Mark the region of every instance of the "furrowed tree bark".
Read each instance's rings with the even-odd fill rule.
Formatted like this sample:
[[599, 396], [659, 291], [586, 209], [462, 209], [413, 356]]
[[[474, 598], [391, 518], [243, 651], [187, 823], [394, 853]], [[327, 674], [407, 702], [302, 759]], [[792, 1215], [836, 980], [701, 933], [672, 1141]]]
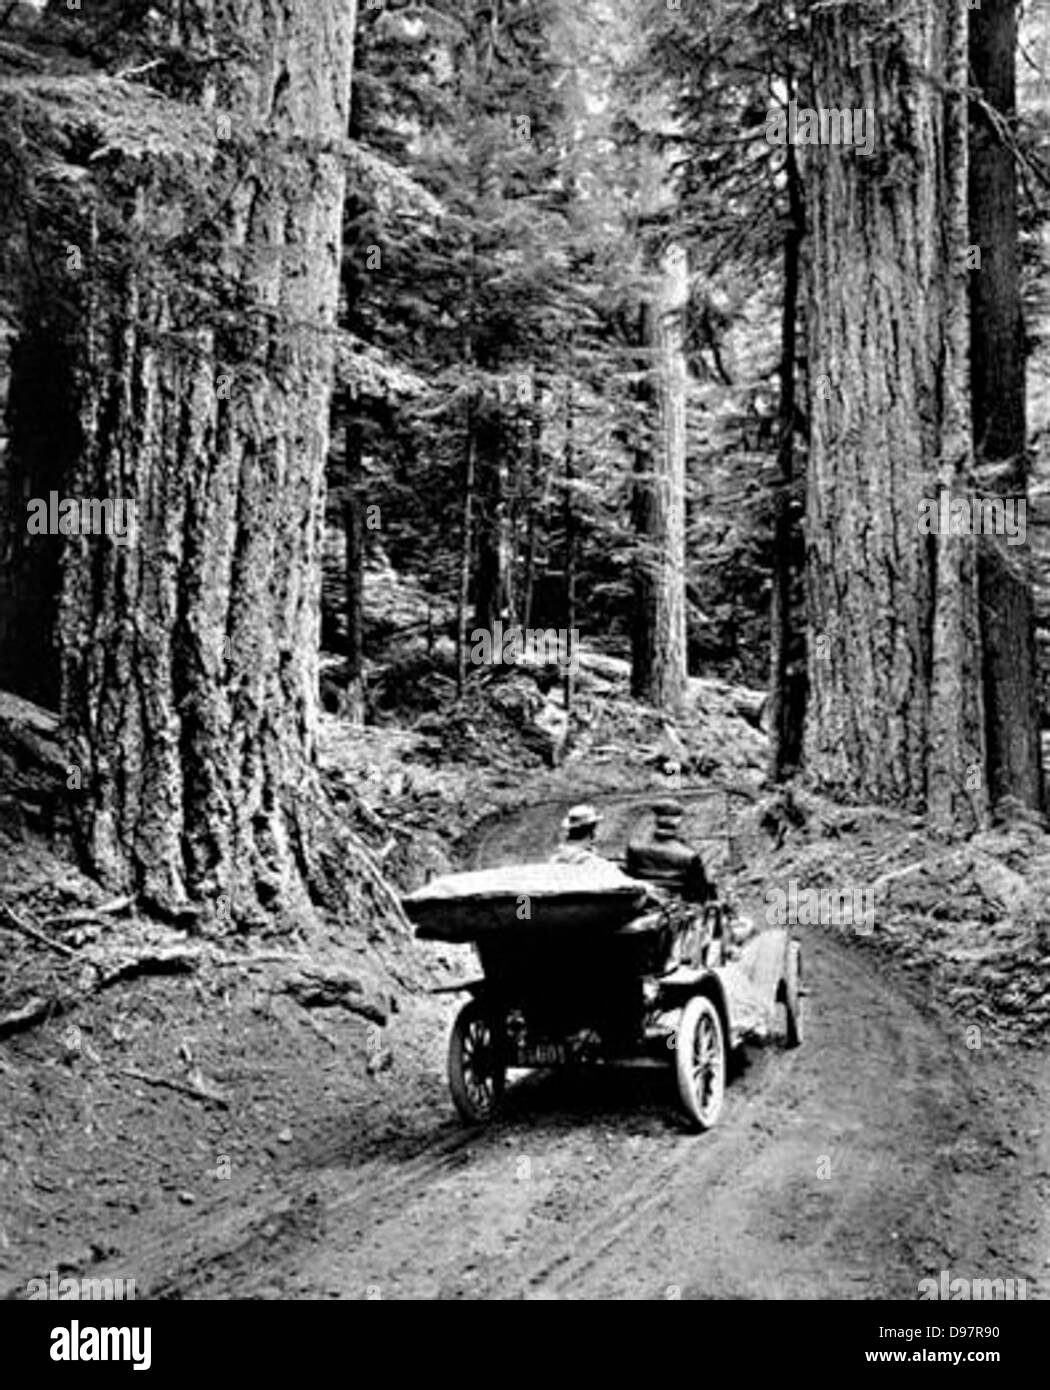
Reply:
[[[793, 607], [796, 580], [795, 549], [795, 526], [792, 503], [795, 480], [795, 461], [797, 324], [800, 281], [801, 246], [804, 230], [804, 205], [795, 147], [788, 145], [785, 158], [790, 218], [784, 241], [784, 297], [782, 314], [779, 417], [778, 476], [774, 507], [774, 548], [771, 605], [770, 776], [775, 783], [791, 775], [801, 760], [804, 717], [804, 683], [793, 678], [792, 659], [803, 637], [796, 629]], [[788, 90], [794, 92], [793, 79]]]
[[[927, 809], [933, 823], [942, 828], [971, 828], [985, 821], [987, 807], [985, 722], [981, 673], [981, 644], [976, 543], [973, 537], [939, 534], [936, 539], [930, 724], [927, 760]], [[968, 138], [965, 93], [967, 86], [968, 13], [966, 0], [953, 0], [946, 6], [945, 69], [947, 92], [943, 105], [942, 212], [944, 263], [937, 278], [938, 306], [944, 327], [940, 404], [941, 422], [939, 488], [958, 496], [973, 477], [974, 455], [969, 396], [969, 306], [962, 249], [968, 242]]]
[[468, 651], [468, 637], [467, 626], [475, 525], [474, 519], [476, 480], [476, 436], [473, 422], [474, 404], [470, 399], [467, 406], [467, 417], [465, 435], [466, 458], [465, 462], [459, 582], [457, 609], [457, 636], [456, 645], [457, 667], [457, 694], [463, 696], [466, 684]]
[[[970, 243], [981, 248], [981, 267], [970, 276], [972, 400], [974, 432], [982, 494], [1024, 499], [1028, 488], [1024, 331], [1020, 292], [1016, 174], [1010, 142], [1016, 131], [1017, 12], [1014, 0], [983, 0], [981, 8], [970, 13], [969, 61], [972, 81], [982, 100], [970, 102]], [[994, 803], [1008, 796], [1035, 810], [1043, 803], [1032, 591], [1026, 550], [987, 536], [980, 543], [979, 562], [989, 789]]]
[[871, 157], [845, 145], [804, 148], [809, 276], [807, 312], [811, 431], [807, 494], [807, 593], [811, 625], [805, 759], [815, 782], [841, 796], [926, 809], [937, 822], [972, 827], [985, 817], [984, 737], [974, 538], [920, 534], [918, 505], [942, 483], [961, 493], [973, 461], [966, 397], [965, 132], [960, 123], [959, 60], [966, 43], [966, 0], [923, 0], [904, 13], [888, 15], [882, 6], [853, 3], [813, 12], [810, 106], [874, 110], [877, 134]]
[[[476, 564], [474, 578], [476, 627], [491, 632], [500, 618], [514, 619], [509, 611], [508, 473], [505, 458], [503, 401], [492, 385], [501, 368], [501, 343], [488, 332], [475, 333], [474, 349], [477, 365], [486, 376], [474, 410], [476, 487], [475, 509]], [[486, 0], [467, 9], [466, 20], [469, 36], [469, 67], [477, 86], [472, 98], [482, 120], [489, 114], [489, 90], [493, 84], [497, 55], [497, 40], [505, 18], [505, 0]], [[483, 217], [496, 215], [502, 195], [502, 172], [497, 151], [488, 148], [479, 155], [476, 165], [478, 211]], [[497, 248], [490, 228], [472, 234], [470, 287], [472, 317], [485, 321], [484, 290], [475, 271], [480, 260], [491, 258]]]
[[[98, 536], [70, 536], [63, 544], [62, 588], [57, 621], [62, 719], [82, 784], [71, 792], [81, 850], [100, 879], [167, 913], [208, 904], [217, 915], [249, 926], [307, 914], [318, 871], [316, 832], [324, 806], [315, 760], [323, 500], [345, 180], [341, 151], [348, 121], [355, 4], [329, 0], [197, 0], [179, 10], [185, 44], [217, 56], [199, 105], [216, 138], [200, 155], [203, 172], [191, 195], [198, 221], [189, 226], [177, 167], [142, 155], [112, 166], [106, 190], [124, 187], [133, 219], [131, 242], [145, 248], [114, 273], [116, 292], [99, 296], [84, 328], [75, 388], [84, 442], [63, 485], [68, 496], [133, 498], [138, 522], [133, 545]], [[166, 270], [149, 236], [157, 228], [208, 242], [205, 285], [189, 284]]]
[[[565, 417], [563, 514], [564, 530], [564, 563], [565, 621], [570, 643], [577, 623], [577, 526], [574, 491], [576, 479], [575, 432], [575, 413], [572, 376], [565, 381], [566, 398]], [[564, 680], [564, 705], [567, 715], [572, 715], [574, 699], [574, 678], [570, 663], [566, 669]]]
[[[477, 457], [477, 429], [476, 418], [480, 402], [480, 393], [475, 382], [471, 380], [465, 401], [464, 442], [465, 449], [463, 503], [457, 612], [456, 663], [458, 696], [462, 698], [466, 686], [468, 657], [468, 610], [472, 576], [476, 526]], [[477, 239], [472, 237], [466, 289], [466, 311], [462, 323], [462, 356], [466, 371], [471, 374], [475, 368], [477, 255]]]
[[683, 700], [687, 670], [685, 589], [685, 463], [686, 441], [685, 398], [685, 312], [688, 296], [688, 274], [684, 249], [672, 246], [664, 257], [659, 292], [646, 316], [651, 361], [649, 397], [653, 406], [652, 446], [636, 484], [635, 513], [639, 547], [635, 578], [635, 617], [633, 633], [632, 689], [635, 696], [671, 713], [679, 709]]
[[527, 532], [523, 563], [521, 608], [520, 615], [522, 628], [528, 629], [532, 624], [532, 619], [536, 572], [541, 543], [541, 535], [546, 536], [550, 474], [549, 465], [542, 446], [543, 422], [542, 406], [538, 398], [529, 412], [529, 456], [527, 508]]
[[27, 501], [48, 498], [52, 490], [61, 490], [67, 471], [81, 448], [79, 418], [68, 384], [73, 368], [69, 346], [75, 330], [67, 304], [26, 304], [30, 321], [13, 348], [8, 409], [11, 466], [4, 469], [5, 504], [0, 530], [0, 553], [5, 557], [0, 582], [0, 603], [4, 620], [0, 629], [0, 686], [54, 710], [60, 701], [59, 664], [53, 641], [63, 542], [59, 536], [30, 536], [27, 531]]
[[502, 411], [499, 401], [483, 390], [473, 415], [475, 436], [474, 446], [476, 462], [476, 503], [475, 526], [477, 553], [475, 573], [475, 627], [492, 632], [499, 618], [510, 619], [508, 571], [509, 557], [507, 492], [507, 471], [504, 455]]
[[364, 724], [364, 574], [365, 540], [364, 510], [366, 503], [364, 484], [362, 422], [353, 401], [346, 399], [345, 404], [346, 475], [346, 493], [344, 509], [344, 522], [346, 549], [347, 680], [345, 714], [355, 724]]

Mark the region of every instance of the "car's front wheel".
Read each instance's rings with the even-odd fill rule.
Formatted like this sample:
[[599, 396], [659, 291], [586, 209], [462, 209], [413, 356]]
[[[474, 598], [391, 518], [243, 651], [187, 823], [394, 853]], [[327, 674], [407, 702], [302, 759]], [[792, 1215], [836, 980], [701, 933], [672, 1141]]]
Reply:
[[676, 1038], [676, 1068], [679, 1096], [684, 1109], [696, 1126], [703, 1130], [712, 1128], [718, 1120], [723, 1103], [726, 1073], [725, 1039], [720, 1017], [714, 1004], [707, 996], [697, 995], [688, 1000], [682, 1011]]

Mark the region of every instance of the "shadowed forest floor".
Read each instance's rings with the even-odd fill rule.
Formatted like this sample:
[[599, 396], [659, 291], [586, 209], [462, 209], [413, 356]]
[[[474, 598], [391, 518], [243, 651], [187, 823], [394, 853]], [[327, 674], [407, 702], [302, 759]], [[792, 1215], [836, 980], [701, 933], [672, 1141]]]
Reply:
[[324, 765], [333, 797], [364, 788], [356, 827], [402, 890], [441, 870], [543, 857], [554, 847], [564, 806], [588, 795], [605, 811], [599, 848], [616, 857], [648, 799], [679, 787], [694, 837], [724, 890], [761, 921], [771, 887], [874, 887], [876, 927], [869, 937], [834, 927], [801, 927], [810, 995], [808, 1040], [799, 1053], [750, 1049], [716, 1132], [695, 1138], [678, 1123], [669, 1076], [627, 1068], [599, 1068], [582, 1080], [532, 1075], [511, 1088], [506, 1117], [480, 1135], [453, 1120], [445, 1082], [446, 1035], [456, 1000], [427, 997], [426, 987], [471, 973], [470, 952], [414, 944], [402, 922], [327, 922], [311, 942], [193, 937], [109, 903], [28, 824], [13, 766], [1, 815], [3, 971], [0, 1052], [0, 1286], [13, 1298], [46, 1273], [135, 1278], [139, 1296], [486, 1297], [634, 1296], [916, 1298], [918, 1280], [946, 1268], [968, 1277], [1026, 1277], [1030, 1296], [1046, 1296], [1050, 1274], [1050, 1088], [1045, 1047], [1050, 996], [1050, 953], [1043, 907], [1050, 866], [1047, 836], [1024, 820], [957, 844], [942, 844], [906, 815], [762, 791], [765, 744], [750, 695], [719, 682], [692, 682], [690, 714], [673, 728], [628, 699], [614, 667], [582, 686], [574, 741], [562, 754], [531, 751], [514, 726], [536, 694], [531, 678], [514, 675], [456, 707], [448, 719], [348, 733], [336, 718], [325, 720]]

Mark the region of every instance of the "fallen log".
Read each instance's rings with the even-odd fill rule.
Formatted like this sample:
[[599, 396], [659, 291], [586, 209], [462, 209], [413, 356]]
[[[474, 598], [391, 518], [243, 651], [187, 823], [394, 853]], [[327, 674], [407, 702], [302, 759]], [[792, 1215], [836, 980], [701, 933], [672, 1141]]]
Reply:
[[304, 964], [295, 974], [282, 981], [278, 987], [281, 993], [286, 994], [304, 1009], [340, 1007], [383, 1026], [387, 1024], [387, 1011], [375, 1001], [366, 997], [362, 983], [347, 971], [339, 968], [325, 968], [315, 965]]
[[109, 971], [104, 968], [104, 962], [85, 956], [85, 960], [101, 973], [95, 989], [102, 989], [121, 981], [144, 975], [163, 975], [192, 973], [201, 963], [204, 954], [198, 949], [186, 951], [180, 950], [152, 950], [143, 954], [123, 960]]
[[582, 650], [576, 655], [580, 672], [613, 685], [623, 684], [629, 681], [631, 676], [631, 663], [627, 660], [591, 651]]
[[53, 951], [71, 957], [76, 956], [76, 951], [64, 943], [51, 938], [38, 929], [22, 920], [9, 905], [0, 902], [0, 909], [12, 927], [22, 934], [37, 941]]

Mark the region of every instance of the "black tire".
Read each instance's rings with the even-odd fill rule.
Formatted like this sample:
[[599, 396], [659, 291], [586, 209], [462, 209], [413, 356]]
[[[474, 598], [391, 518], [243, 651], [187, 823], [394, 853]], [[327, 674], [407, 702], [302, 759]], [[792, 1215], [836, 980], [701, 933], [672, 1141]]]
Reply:
[[723, 1103], [726, 1075], [726, 1055], [724, 1034], [718, 1011], [712, 1001], [704, 995], [696, 995], [688, 1000], [682, 1011], [676, 1038], [676, 1074], [680, 1100], [686, 1113], [699, 1130], [711, 1129], [717, 1122]]
[[461, 1009], [454, 1022], [449, 1042], [448, 1073], [451, 1094], [458, 1113], [467, 1124], [477, 1125], [491, 1120], [498, 1110], [504, 1096], [506, 1069], [501, 1027], [479, 1000], [472, 999]]
[[790, 940], [787, 948], [783, 994], [786, 1017], [785, 1046], [791, 1049], [800, 1046], [804, 1038], [804, 997], [801, 948], [799, 942]]

